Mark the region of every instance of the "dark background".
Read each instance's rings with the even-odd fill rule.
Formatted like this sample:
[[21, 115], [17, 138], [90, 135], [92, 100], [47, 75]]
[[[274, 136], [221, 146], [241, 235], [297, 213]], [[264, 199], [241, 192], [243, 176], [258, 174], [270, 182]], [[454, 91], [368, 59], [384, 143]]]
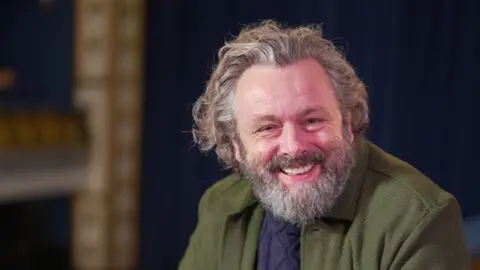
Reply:
[[[0, 68], [5, 67], [13, 68], [17, 77], [13, 91], [5, 92], [0, 91], [0, 111], [18, 108], [46, 107], [61, 110], [68, 110], [72, 105], [73, 70], [73, 0], [58, 0], [53, 9], [43, 9], [37, 0], [0, 0]], [[52, 198], [52, 199], [25, 201], [18, 203], [6, 205], [0, 205], [0, 269], [38, 269], [65, 270], [69, 262], [69, 202], [67, 198]]]
[[[259, 1], [185, 0], [146, 0], [147, 16], [142, 185], [141, 232], [141, 265], [147, 269], [175, 269], [195, 225], [198, 199], [206, 188], [228, 172], [221, 170], [214, 154], [205, 156], [192, 147], [192, 139], [188, 131], [192, 127], [191, 105], [202, 92], [218, 50], [229, 36], [237, 33], [241, 25], [265, 19], [276, 19], [291, 25], [303, 23], [323, 23], [325, 36], [341, 46], [369, 89], [372, 122], [368, 137], [382, 148], [414, 165], [442, 187], [456, 196], [460, 203], [465, 219], [480, 214], [480, 185], [477, 172], [480, 149], [478, 119], [480, 115], [478, 82], [480, 57], [480, 19], [477, 15], [480, 5], [476, 0], [372, 1], [334, 0]], [[30, 102], [67, 106], [71, 103], [73, 56], [72, 0], [59, 0], [52, 10], [40, 10], [37, 0], [2, 0], [0, 4], [0, 66], [10, 66], [18, 71], [19, 81], [15, 92], [7, 95], [0, 93], [0, 101]], [[51, 242], [67, 245], [68, 241], [68, 210], [66, 199], [48, 203], [49, 226]]]

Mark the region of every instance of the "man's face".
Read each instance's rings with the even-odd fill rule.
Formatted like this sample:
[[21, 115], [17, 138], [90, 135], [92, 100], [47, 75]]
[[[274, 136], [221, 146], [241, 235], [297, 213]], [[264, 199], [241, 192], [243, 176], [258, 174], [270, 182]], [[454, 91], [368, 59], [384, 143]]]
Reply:
[[300, 60], [284, 67], [261, 65], [252, 66], [244, 72], [238, 82], [235, 100], [235, 116], [237, 123], [237, 137], [234, 141], [237, 169], [242, 176], [252, 183], [255, 194], [268, 210], [287, 221], [297, 224], [309, 223], [329, 211], [342, 191], [354, 163], [352, 143], [353, 139], [349, 118], [343, 119], [333, 88], [323, 68], [315, 60]]

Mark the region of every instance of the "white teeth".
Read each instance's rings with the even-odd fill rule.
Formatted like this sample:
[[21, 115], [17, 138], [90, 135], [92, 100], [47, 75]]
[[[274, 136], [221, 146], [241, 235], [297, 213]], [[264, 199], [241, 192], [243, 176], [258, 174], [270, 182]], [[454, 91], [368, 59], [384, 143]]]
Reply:
[[313, 165], [314, 164], [311, 164], [309, 165], [297, 168], [282, 168], [283, 171], [288, 174], [293, 175], [297, 175], [305, 173], [312, 169]]

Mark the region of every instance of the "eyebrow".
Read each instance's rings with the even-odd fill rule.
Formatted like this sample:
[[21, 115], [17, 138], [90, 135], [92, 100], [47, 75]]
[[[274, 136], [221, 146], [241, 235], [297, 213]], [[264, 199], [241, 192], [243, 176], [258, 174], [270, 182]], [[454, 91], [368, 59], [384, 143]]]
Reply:
[[257, 122], [257, 121], [260, 122], [260, 121], [271, 122], [278, 121], [278, 117], [277, 117], [273, 115], [254, 115], [253, 120]]
[[325, 115], [328, 117], [330, 117], [330, 115], [326, 109], [323, 106], [319, 105], [320, 106], [316, 106], [308, 107], [299, 114], [300, 118], [306, 117], [307, 116], [311, 114], [318, 113], [320, 113]]
[[[330, 118], [330, 114], [327, 111], [323, 106], [311, 106], [313, 107], [308, 107], [301, 112], [298, 116], [299, 119], [306, 117], [311, 114], [318, 113], [319, 113], [323, 114]], [[277, 116], [273, 115], [263, 115], [259, 114], [253, 116], [253, 120], [254, 120], [252, 124], [253, 127], [257, 126], [260, 122], [278, 122], [279, 120]]]

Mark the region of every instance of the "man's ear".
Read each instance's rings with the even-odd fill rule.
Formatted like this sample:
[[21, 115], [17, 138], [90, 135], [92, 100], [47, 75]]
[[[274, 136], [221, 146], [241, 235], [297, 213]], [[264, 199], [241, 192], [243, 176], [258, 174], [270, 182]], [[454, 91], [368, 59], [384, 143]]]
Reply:
[[352, 126], [352, 119], [351, 114], [352, 113], [348, 112], [344, 115], [344, 125], [345, 131], [348, 133], [345, 135], [349, 136], [347, 138], [350, 143], [353, 143], [354, 139], [355, 135], [354, 137]]
[[236, 138], [234, 138], [233, 140], [232, 138], [232, 143], [234, 150], [235, 160], [236, 158], [237, 162], [241, 162], [240, 146], [239, 146]]

